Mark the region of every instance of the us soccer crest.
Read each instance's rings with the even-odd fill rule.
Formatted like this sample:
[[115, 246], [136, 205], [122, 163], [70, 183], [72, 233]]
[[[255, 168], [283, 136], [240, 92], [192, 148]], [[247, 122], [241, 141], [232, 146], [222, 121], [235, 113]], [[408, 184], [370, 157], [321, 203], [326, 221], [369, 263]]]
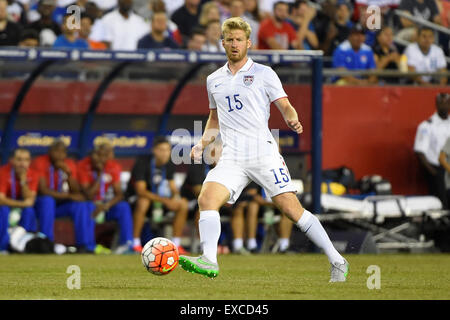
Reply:
[[246, 86], [250, 86], [253, 82], [254, 80], [254, 76], [252, 75], [244, 75], [243, 80], [243, 81]]

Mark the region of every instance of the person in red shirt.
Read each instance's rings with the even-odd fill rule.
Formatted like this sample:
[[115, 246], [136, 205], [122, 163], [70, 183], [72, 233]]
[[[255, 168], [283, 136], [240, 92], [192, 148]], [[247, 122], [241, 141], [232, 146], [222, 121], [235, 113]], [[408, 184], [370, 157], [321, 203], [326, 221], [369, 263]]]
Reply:
[[72, 218], [74, 222], [76, 245], [80, 252], [93, 252], [96, 248], [95, 242], [93, 242], [89, 233], [89, 214], [87, 204], [84, 197], [81, 192], [80, 186], [77, 180], [77, 168], [75, 162], [67, 157], [67, 148], [63, 141], [57, 139], [50, 147], [47, 155], [43, 155], [36, 158], [32, 163], [32, 168], [39, 172], [40, 176], [38, 191], [38, 195], [35, 207], [37, 216], [40, 222], [42, 232], [53, 242], [54, 236], [54, 220], [59, 217], [68, 216]]
[[289, 13], [289, 6], [287, 2], [279, 1], [274, 4], [273, 17], [267, 18], [261, 22], [258, 34], [258, 49], [271, 49], [276, 50], [299, 49], [301, 44], [298, 40], [296, 31], [287, 20]]
[[17, 208], [21, 209], [21, 221], [18, 223], [28, 231], [35, 231], [36, 225], [35, 221], [36, 217], [33, 206], [35, 202], [38, 184], [38, 175], [34, 170], [30, 169], [31, 157], [30, 152], [26, 149], [20, 148], [15, 150], [10, 163], [0, 168], [0, 251], [7, 251], [9, 240], [8, 230], [9, 222], [9, 215], [11, 208]]
[[[106, 220], [117, 220], [120, 227], [119, 247], [116, 249], [116, 253], [125, 253], [132, 252], [132, 236], [133, 228], [131, 208], [128, 203], [124, 199], [120, 181], [120, 168], [117, 167], [117, 162], [111, 159], [111, 145], [106, 143], [97, 145], [91, 155], [82, 160], [78, 164], [78, 179], [81, 185], [82, 192], [88, 200], [88, 207], [91, 215], [90, 234], [93, 235], [95, 230], [95, 219], [99, 214], [103, 212]], [[113, 197], [108, 197], [110, 188], [113, 192]]]

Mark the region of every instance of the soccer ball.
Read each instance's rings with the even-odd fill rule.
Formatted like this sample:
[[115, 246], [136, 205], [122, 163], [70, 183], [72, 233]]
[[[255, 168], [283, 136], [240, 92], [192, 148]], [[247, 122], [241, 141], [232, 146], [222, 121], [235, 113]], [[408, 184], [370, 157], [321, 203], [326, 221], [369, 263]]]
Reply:
[[158, 237], [151, 240], [145, 244], [141, 253], [142, 263], [146, 267], [147, 271], [152, 273], [156, 275], [165, 275], [169, 273], [175, 269], [178, 264], [179, 258], [178, 248], [173, 242], [168, 239], [160, 237]]

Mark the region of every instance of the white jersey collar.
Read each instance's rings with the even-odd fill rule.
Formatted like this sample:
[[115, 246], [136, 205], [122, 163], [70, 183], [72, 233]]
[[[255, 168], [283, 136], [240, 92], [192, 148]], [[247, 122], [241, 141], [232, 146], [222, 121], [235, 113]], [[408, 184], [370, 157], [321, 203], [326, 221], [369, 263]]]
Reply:
[[[246, 63], [244, 65], [237, 73], [242, 72], [246, 72], [251, 68], [254, 63], [252, 59], [249, 56], [248, 59]], [[224, 71], [231, 74], [231, 72], [229, 68], [229, 63], [227, 62], [224, 66]]]

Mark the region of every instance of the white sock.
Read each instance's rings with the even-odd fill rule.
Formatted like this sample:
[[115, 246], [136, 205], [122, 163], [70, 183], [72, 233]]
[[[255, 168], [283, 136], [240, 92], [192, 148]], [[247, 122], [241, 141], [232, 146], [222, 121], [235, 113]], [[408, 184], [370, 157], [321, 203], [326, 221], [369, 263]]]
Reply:
[[220, 216], [218, 211], [212, 210], [207, 210], [205, 211], [201, 211], [200, 214], [199, 225], [200, 241], [203, 251], [203, 255], [209, 260], [213, 263], [217, 263], [217, 251], [218, 241], [220, 236], [221, 230]]
[[141, 246], [141, 242], [140, 238], [134, 238], [133, 241], [133, 246]]
[[243, 245], [243, 239], [241, 238], [237, 238], [233, 240], [233, 250], [236, 251], [242, 249]]
[[280, 238], [279, 241], [279, 250], [282, 251], [287, 250], [289, 246], [289, 238]]
[[305, 235], [316, 245], [320, 248], [323, 249], [329, 260], [332, 264], [336, 262], [343, 263], [344, 259], [334, 247], [327, 234], [320, 222], [317, 218], [307, 210], [304, 210], [303, 214], [299, 220], [296, 224]]
[[173, 236], [172, 241], [177, 247], [179, 247], [181, 242], [181, 238], [179, 237], [174, 237]]
[[247, 248], [250, 250], [252, 250], [258, 247], [257, 246], [256, 238], [249, 238], [247, 241]]

